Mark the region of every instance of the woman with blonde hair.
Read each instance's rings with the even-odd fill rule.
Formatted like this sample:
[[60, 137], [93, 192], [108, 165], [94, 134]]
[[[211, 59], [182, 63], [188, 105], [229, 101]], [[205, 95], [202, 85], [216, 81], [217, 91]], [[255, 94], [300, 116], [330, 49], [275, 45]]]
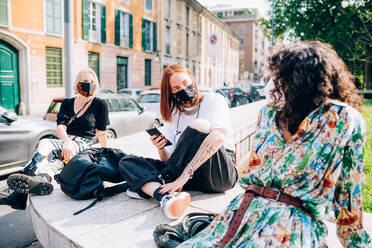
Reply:
[[[205, 94], [200, 93], [191, 72], [183, 66], [176, 63], [165, 68], [161, 84], [161, 99], [160, 104], [162, 119], [165, 120], [163, 134], [159, 136], [153, 135], [150, 139], [158, 151], [160, 160], [147, 159], [134, 156], [127, 156], [120, 161], [119, 168], [123, 177], [129, 185], [128, 196], [136, 196], [134, 192], [145, 198], [152, 197], [159, 201], [166, 216], [173, 219], [181, 216], [190, 203], [190, 195], [186, 192], [175, 193], [182, 188], [186, 190], [196, 190], [206, 192], [223, 192], [233, 187], [237, 180], [237, 171], [233, 160], [234, 148], [228, 105], [223, 96], [215, 93]], [[167, 145], [167, 140], [171, 142], [171, 145]]]
[[59, 112], [57, 116], [57, 134], [60, 139], [42, 139], [37, 147], [33, 157], [25, 167], [22, 173], [10, 175], [7, 180], [8, 185], [14, 192], [7, 197], [0, 199], [0, 205], [9, 205], [13, 208], [18, 209], [26, 209], [27, 194], [47, 195], [53, 191], [53, 186], [51, 183], [53, 176], [58, 173], [58, 170], [77, 153], [86, 149], [92, 144], [93, 137], [97, 135], [99, 143], [103, 147], [107, 147], [106, 127], [109, 123], [108, 108], [105, 101], [93, 96], [99, 87], [97, 77], [94, 71], [90, 69], [86, 69], [79, 72], [76, 77], [74, 87], [76, 95], [74, 98], [66, 99], [63, 101]]

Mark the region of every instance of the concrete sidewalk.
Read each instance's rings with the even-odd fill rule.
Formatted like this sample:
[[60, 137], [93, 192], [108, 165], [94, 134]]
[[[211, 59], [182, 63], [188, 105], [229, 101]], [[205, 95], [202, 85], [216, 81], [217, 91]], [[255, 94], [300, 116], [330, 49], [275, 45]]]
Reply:
[[[74, 216], [73, 213], [89, 205], [93, 200], [78, 201], [71, 199], [60, 190], [59, 185], [55, 184], [55, 189], [51, 195], [45, 196], [30, 196], [28, 212], [36, 234], [43, 247], [61, 247], [65, 248], [72, 247], [137, 247], [141, 248], [156, 247], [152, 235], [154, 228], [159, 224], [172, 222], [164, 216], [164, 215], [156, 200], [138, 200], [128, 198], [125, 193], [120, 194], [98, 203], [93, 207], [80, 215]], [[221, 212], [230, 201], [238, 194], [244, 192], [237, 185], [235, 188], [222, 194], [206, 194], [198, 192], [191, 192], [192, 202], [187, 212]], [[143, 132], [111, 141], [110, 147], [119, 148], [128, 153], [156, 158], [158, 157], [156, 150], [149, 140], [147, 133]], [[262, 102], [249, 107], [249, 115], [241, 113], [247, 113], [246, 105], [236, 109], [232, 116], [234, 130], [241, 132], [244, 123], [255, 121], [257, 117], [257, 113]], [[329, 230], [329, 245], [336, 248], [341, 246], [336, 236], [335, 224], [327, 223]], [[364, 217], [367, 230], [372, 234], [372, 214], [366, 214]], [[237, 135], [234, 140], [241, 140]]]

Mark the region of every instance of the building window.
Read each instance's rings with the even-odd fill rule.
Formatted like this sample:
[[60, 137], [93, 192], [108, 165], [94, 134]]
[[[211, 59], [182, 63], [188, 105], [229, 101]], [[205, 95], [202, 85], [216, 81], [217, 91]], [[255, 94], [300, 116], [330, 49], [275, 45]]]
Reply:
[[186, 58], [189, 58], [189, 33], [187, 33], [186, 36]]
[[219, 12], [215, 15], [219, 18], [222, 18], [223, 16], [223, 12]]
[[151, 60], [147, 59], [145, 59], [145, 86], [151, 86]]
[[237, 16], [244, 15], [244, 11], [234, 11], [234, 16]]
[[171, 36], [170, 32], [170, 28], [168, 25], [166, 28], [166, 54], [170, 55], [171, 51], [170, 53], [170, 34]]
[[144, 51], [149, 51], [156, 52], [156, 24], [157, 23], [142, 19], [142, 47]]
[[120, 12], [120, 46], [128, 47], [129, 45], [129, 15], [123, 12]]
[[171, 1], [169, 0], [165, 0], [165, 17], [169, 19], [170, 19], [170, 15], [171, 11], [170, 12], [171, 8]]
[[192, 55], [194, 59], [196, 59], [198, 51], [198, 48], [197, 37], [195, 33], [193, 33], [192, 45], [192, 49], [193, 53]]
[[177, 21], [180, 23], [182, 23], [182, 5], [181, 1], [177, 1]]
[[244, 46], [244, 37], [241, 37], [240, 42], [240, 46]]
[[117, 60], [117, 91], [119, 91], [121, 89], [128, 88], [128, 57], [119, 57], [118, 55]]
[[145, 0], [145, 11], [147, 11], [152, 12], [153, 10], [153, 0]]
[[89, 14], [90, 21], [89, 40], [96, 42], [99, 42], [100, 40], [100, 32], [97, 31], [99, 31], [101, 26], [100, 18], [100, 5], [96, 3], [92, 2], [90, 2], [90, 16]]
[[9, 25], [8, 20], [9, 16], [8, 18], [8, 0], [0, 0], [0, 25], [3, 26], [7, 26]]
[[133, 46], [133, 32], [132, 15], [118, 10], [116, 10], [115, 19], [115, 45], [123, 47], [128, 47], [132, 48]]
[[82, 0], [82, 12], [83, 34], [83, 39], [88, 40], [94, 42], [99, 42], [106, 43], [106, 10], [105, 5], [98, 4], [98, 3], [87, 0]]
[[190, 11], [190, 10], [188, 6], [186, 8], [186, 26], [189, 26], [190, 24], [189, 20], [190, 21], [189, 17]]
[[182, 32], [180, 27], [178, 27], [177, 32], [177, 53], [178, 57], [181, 57], [182, 55]]
[[231, 11], [226, 11], [225, 14], [225, 16], [233, 16], [233, 12]]
[[89, 68], [91, 68], [96, 74], [99, 81], [100, 78], [100, 74], [99, 65], [100, 67], [99, 58], [99, 53], [92, 52], [88, 52], [88, 64]]
[[239, 28], [239, 33], [244, 33], [245, 32], [245, 28], [244, 25], [240, 25]]
[[46, 5], [46, 13], [45, 11], [46, 19], [46, 32], [54, 34], [62, 34], [62, 7], [61, 0], [47, 0], [45, 1]]
[[46, 71], [47, 87], [61, 87], [63, 86], [62, 79], [62, 50], [63, 49], [59, 48], [46, 47]]

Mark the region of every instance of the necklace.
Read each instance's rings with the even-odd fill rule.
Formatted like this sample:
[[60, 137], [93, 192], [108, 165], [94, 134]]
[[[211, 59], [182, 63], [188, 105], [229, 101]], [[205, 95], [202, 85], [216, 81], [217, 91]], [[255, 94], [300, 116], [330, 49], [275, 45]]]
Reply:
[[[187, 111], [182, 112], [183, 114], [188, 115], [192, 115], [196, 113], [197, 112], [196, 120], [197, 118], [198, 120], [200, 107], [200, 101], [197, 106], [193, 109], [189, 111], [188, 112], [187, 110], [188, 114], [184, 113]], [[174, 138], [174, 143], [176, 143], [176, 139], [177, 135], [181, 134], [183, 132], [179, 130], [180, 113], [181, 112], [179, 112], [176, 131]]]

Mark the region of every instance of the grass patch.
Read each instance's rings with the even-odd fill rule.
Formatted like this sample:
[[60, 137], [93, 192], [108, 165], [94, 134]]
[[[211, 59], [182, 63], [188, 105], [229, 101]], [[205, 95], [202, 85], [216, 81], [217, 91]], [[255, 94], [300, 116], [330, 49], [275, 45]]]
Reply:
[[364, 105], [361, 112], [363, 116], [367, 126], [367, 137], [364, 150], [365, 171], [366, 177], [364, 186], [363, 191], [363, 201], [364, 211], [372, 213], [372, 99], [367, 99], [364, 101]]

